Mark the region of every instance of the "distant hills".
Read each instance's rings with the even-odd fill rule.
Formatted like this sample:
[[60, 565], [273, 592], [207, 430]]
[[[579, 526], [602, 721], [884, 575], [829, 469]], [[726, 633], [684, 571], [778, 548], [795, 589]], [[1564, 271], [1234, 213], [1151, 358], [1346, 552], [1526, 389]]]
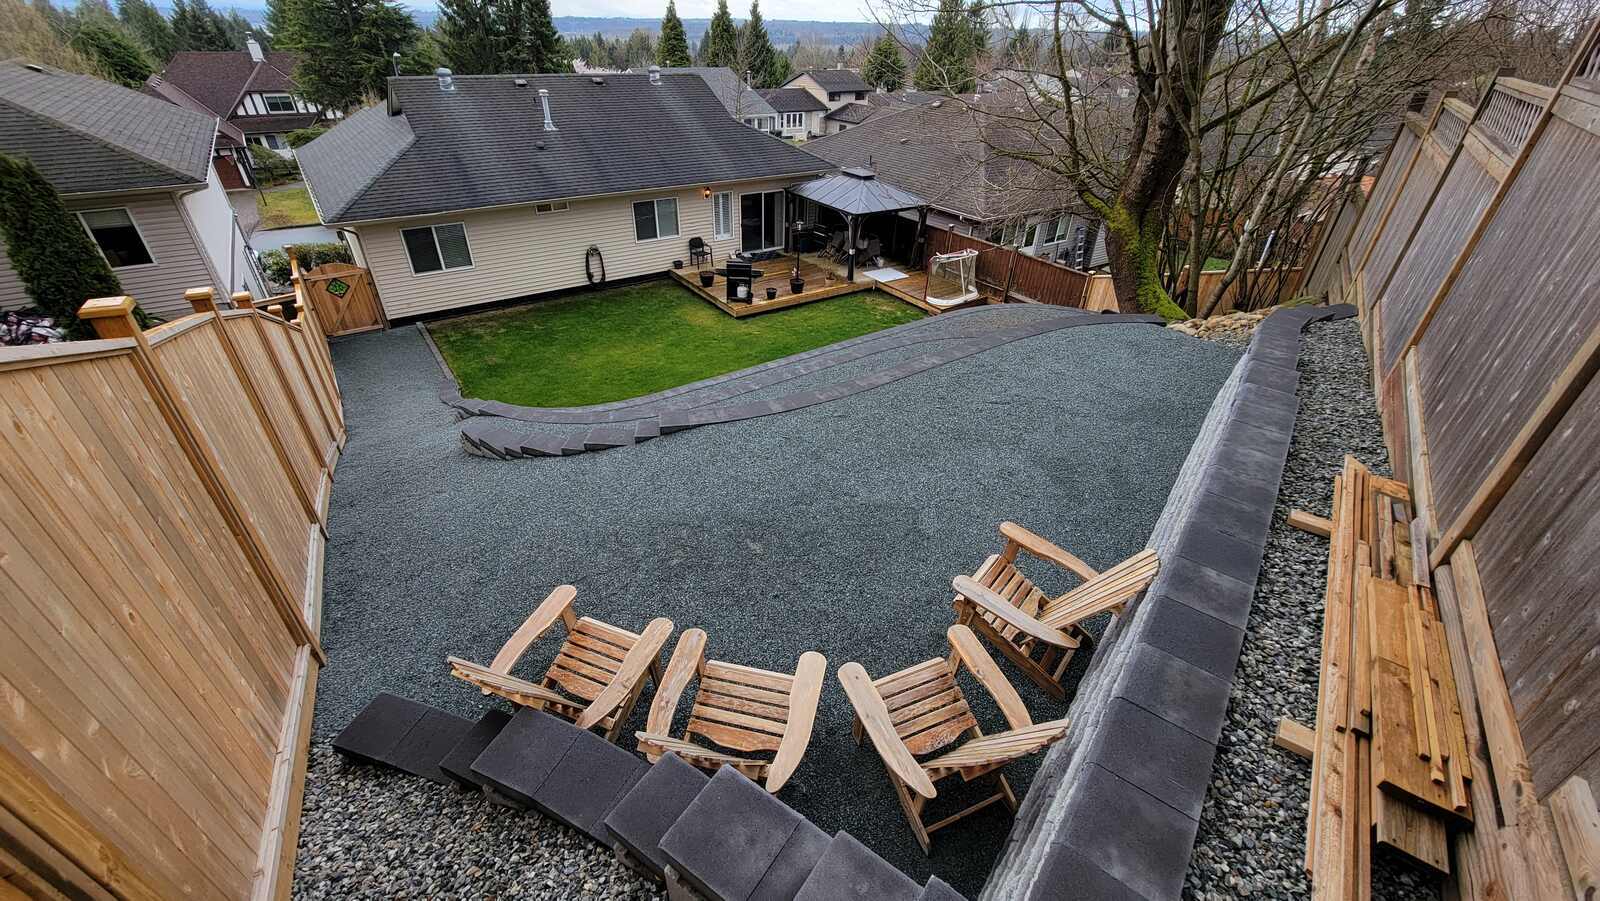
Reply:
[[[774, 45], [783, 47], [799, 42], [829, 46], [851, 46], [880, 33], [881, 26], [871, 22], [818, 21], [765, 19], [766, 28]], [[637, 29], [656, 32], [660, 24], [659, 19], [616, 17], [555, 16], [552, 21], [563, 35], [591, 35], [597, 32], [609, 38], [625, 37]], [[697, 42], [708, 28], [709, 19], [684, 18], [683, 22], [690, 42]], [[422, 11], [414, 11], [422, 24]]]

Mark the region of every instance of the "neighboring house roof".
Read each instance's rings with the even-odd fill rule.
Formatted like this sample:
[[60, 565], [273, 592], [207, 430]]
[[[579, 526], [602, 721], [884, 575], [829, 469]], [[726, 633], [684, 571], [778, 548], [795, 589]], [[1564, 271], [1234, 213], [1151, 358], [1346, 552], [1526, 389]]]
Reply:
[[[143, 89], [145, 93], [209, 117], [216, 118], [214, 114], [198, 101], [180, 88], [165, 81], [158, 75], [151, 75], [147, 80]], [[223, 119], [217, 119], [219, 136], [224, 144], [241, 145], [245, 143], [244, 131]]]
[[246, 134], [255, 134], [285, 132], [317, 125], [322, 120], [319, 113], [296, 113], [288, 114], [253, 116], [235, 116], [231, 122]]
[[940, 101], [874, 116], [869, 121], [838, 133], [808, 141], [805, 149], [840, 167], [863, 166], [875, 170], [880, 179], [924, 197], [931, 205], [979, 223], [1036, 212], [1082, 208], [1082, 202], [1062, 179], [1034, 165], [995, 154], [993, 147], [1007, 147], [1013, 143], [1034, 146], [1025, 135], [1012, 132], [999, 117], [984, 113], [984, 107], [946, 98]]
[[872, 170], [864, 168], [848, 168], [839, 173], [823, 176], [790, 189], [791, 193], [848, 215], [860, 215], [885, 212], [894, 212], [926, 206], [923, 199], [877, 178]]
[[761, 97], [778, 113], [823, 111], [829, 109], [826, 105], [804, 89], [794, 88], [781, 88], [758, 91]]
[[[833, 168], [807, 152], [731, 119], [702, 77], [668, 74], [655, 85], [644, 75], [609, 75], [597, 80], [580, 75], [455, 76], [452, 91], [444, 92], [434, 77], [390, 78], [389, 105], [364, 109], [297, 151], [297, 159], [325, 224], [417, 216], [490, 207], [753, 179], [813, 174]], [[544, 130], [538, 90], [547, 89], [555, 131]]]
[[915, 91], [910, 89], [906, 89], [898, 92], [880, 92], [874, 91], [868, 94], [866, 102], [876, 107], [903, 108], [948, 99], [945, 95], [932, 92]]
[[887, 107], [874, 107], [862, 102], [852, 102], [841, 106], [827, 114], [824, 118], [831, 121], [837, 121], [849, 124], [858, 124], [867, 120], [885, 110]]
[[180, 51], [173, 56], [160, 76], [166, 82], [178, 87], [220, 117], [230, 118], [245, 92], [291, 92], [295, 90], [292, 72], [302, 57], [298, 53], [283, 51], [266, 51], [262, 63], [253, 61], [248, 51]]
[[[746, 86], [730, 67], [667, 67], [659, 69], [662, 74], [683, 74], [698, 75], [704, 80], [731, 115], [740, 119], [748, 117], [776, 115], [776, 111], [761, 97], [760, 93]], [[640, 70], [629, 70], [629, 74], [635, 74]]]
[[785, 87], [802, 77], [809, 76], [824, 90], [830, 92], [867, 92], [873, 90], [856, 71], [848, 69], [814, 69], [798, 73], [785, 83]]
[[121, 191], [203, 184], [207, 181], [218, 119], [93, 77], [67, 73], [53, 68], [13, 62], [0, 62], [0, 151], [29, 158], [62, 194]]

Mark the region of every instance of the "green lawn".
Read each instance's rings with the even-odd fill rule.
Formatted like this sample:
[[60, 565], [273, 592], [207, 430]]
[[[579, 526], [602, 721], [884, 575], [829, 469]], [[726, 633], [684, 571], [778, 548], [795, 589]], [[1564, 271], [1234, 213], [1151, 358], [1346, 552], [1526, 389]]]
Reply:
[[303, 186], [289, 188], [267, 189], [257, 194], [257, 205], [260, 216], [259, 228], [266, 229], [317, 224], [319, 220], [307, 191]]
[[672, 281], [662, 280], [599, 291], [574, 298], [461, 318], [431, 326], [429, 331], [467, 396], [532, 406], [577, 406], [627, 399], [747, 367], [921, 318], [922, 312], [882, 292], [866, 291], [736, 320]]

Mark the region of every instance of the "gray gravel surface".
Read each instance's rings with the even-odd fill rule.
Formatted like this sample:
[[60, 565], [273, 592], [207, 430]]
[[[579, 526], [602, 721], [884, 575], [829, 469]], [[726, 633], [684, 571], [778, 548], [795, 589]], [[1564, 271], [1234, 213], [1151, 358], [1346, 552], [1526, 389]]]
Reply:
[[[1299, 411], [1228, 708], [1184, 891], [1185, 899], [1308, 898], [1311, 888], [1302, 867], [1310, 780], [1309, 763], [1271, 744], [1279, 716], [1289, 716], [1308, 725], [1315, 721], [1328, 541], [1287, 526], [1286, 515], [1296, 507], [1327, 516], [1331, 511], [1332, 478], [1341, 470], [1343, 456], [1349, 452], [1378, 473], [1389, 474], [1389, 463], [1370, 383], [1370, 370], [1355, 318], [1310, 326], [1303, 336], [1300, 356]], [[1373, 896], [1380, 899], [1430, 899], [1438, 897], [1438, 883], [1423, 871], [1385, 853], [1375, 857]]]
[[[351, 437], [336, 476], [327, 561], [323, 639], [331, 660], [320, 680], [314, 733], [323, 741], [345, 725], [374, 694], [385, 689], [470, 716], [487, 701], [446, 674], [449, 653], [487, 660], [555, 583], [578, 585], [578, 611], [636, 630], [656, 614], [709, 630], [711, 656], [767, 668], [791, 669], [802, 651], [821, 650], [833, 670], [853, 659], [878, 676], [946, 652], [951, 576], [970, 571], [998, 547], [995, 525], [1006, 518], [1027, 524], [1102, 567], [1142, 548], [1214, 394], [1238, 358], [1235, 352], [1145, 325], [1122, 324], [1070, 330], [1027, 339], [842, 400], [797, 412], [674, 434], [639, 446], [570, 457], [505, 462], [463, 454], [452, 414], [436, 400], [437, 369], [415, 329], [369, 334], [334, 345]], [[830, 674], [808, 756], [781, 797], [830, 833], [842, 827], [921, 881], [932, 871], [974, 895], [1008, 832], [1009, 816], [996, 806], [939, 834], [929, 858], [916, 846], [875, 752], [850, 741], [850, 706]], [[394, 853], [441, 854], [432, 830], [419, 826], [401, 846], [350, 850], [380, 866]], [[299, 879], [315, 884], [314, 837], [343, 827], [314, 823], [327, 809], [311, 807]], [[1012, 673], [1036, 719], [1056, 718], [1067, 709]], [[386, 791], [373, 790], [361, 806], [363, 817], [381, 820], [395, 813]], [[323, 766], [308, 779], [307, 798], [320, 798], [343, 768]], [[535, 646], [518, 672], [542, 673], [559, 641]], [[1020, 793], [1037, 765], [1033, 759], [1006, 770]], [[986, 728], [1002, 723], [992, 704], [973, 695]], [[649, 693], [624, 735], [643, 723]], [[345, 764], [357, 780], [369, 771]]]

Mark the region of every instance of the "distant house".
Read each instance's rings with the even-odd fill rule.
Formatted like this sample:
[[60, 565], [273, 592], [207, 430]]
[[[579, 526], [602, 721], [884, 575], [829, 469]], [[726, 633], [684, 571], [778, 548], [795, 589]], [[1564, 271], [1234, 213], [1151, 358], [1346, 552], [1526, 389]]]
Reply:
[[778, 133], [785, 138], [804, 140], [824, 133], [824, 116], [829, 110], [825, 103], [804, 89], [798, 88], [764, 89], [758, 93], [774, 110], [779, 118]]
[[[730, 67], [653, 67], [661, 74], [675, 75], [680, 74], [697, 75], [704, 80], [732, 117], [744, 124], [762, 131], [775, 132], [779, 131], [779, 114], [762, 97], [757, 91], [746, 85]], [[648, 74], [639, 70], [629, 70], [633, 74]]]
[[796, 74], [780, 87], [803, 89], [821, 102], [831, 111], [849, 103], [865, 101], [873, 89], [856, 71], [842, 68], [809, 70]]
[[843, 104], [833, 109], [824, 116], [823, 134], [833, 134], [863, 123], [878, 115], [944, 99], [944, 95], [907, 90], [900, 92], [887, 92], [880, 88], [868, 94], [866, 100]]
[[344, 231], [360, 263], [372, 272], [386, 315], [394, 320], [578, 287], [600, 278], [614, 280], [666, 272], [676, 260], [690, 261], [689, 241], [702, 238], [718, 263], [733, 251], [767, 251], [785, 246], [786, 187], [834, 168], [788, 143], [735, 121], [703, 78], [695, 75], [541, 75], [451, 76], [390, 78], [387, 103], [360, 111], [298, 151], [300, 165], [321, 220]]
[[840, 167], [866, 166], [874, 169], [881, 180], [923, 197], [931, 205], [928, 224], [1020, 249], [1026, 253], [1084, 269], [1102, 267], [1106, 262], [1103, 228], [1064, 180], [1036, 166], [995, 153], [995, 147], [1023, 137], [1008, 132], [1000, 118], [985, 112], [985, 107], [946, 97], [923, 104], [887, 111], [851, 128], [808, 142], [806, 150]]
[[[163, 72], [147, 81], [146, 92], [185, 106], [198, 106], [226, 122], [233, 130], [218, 133], [217, 155], [234, 159], [247, 143], [265, 147], [287, 157], [294, 155], [286, 139], [289, 132], [319, 124], [328, 124], [342, 117], [342, 112], [324, 109], [300, 96], [292, 74], [301, 57], [295, 52], [267, 51], [251, 36], [244, 51], [182, 51], [174, 55]], [[234, 131], [243, 135], [239, 140], [232, 137]]]
[[[222, 297], [242, 289], [263, 296], [263, 286], [218, 175], [211, 164], [218, 119], [98, 79], [31, 64], [0, 62], [0, 152], [30, 159], [50, 181], [108, 261], [126, 293], [136, 298], [147, 311], [166, 316], [187, 314], [184, 290], [210, 286]], [[0, 310], [28, 306], [32, 302], [0, 247]]]

